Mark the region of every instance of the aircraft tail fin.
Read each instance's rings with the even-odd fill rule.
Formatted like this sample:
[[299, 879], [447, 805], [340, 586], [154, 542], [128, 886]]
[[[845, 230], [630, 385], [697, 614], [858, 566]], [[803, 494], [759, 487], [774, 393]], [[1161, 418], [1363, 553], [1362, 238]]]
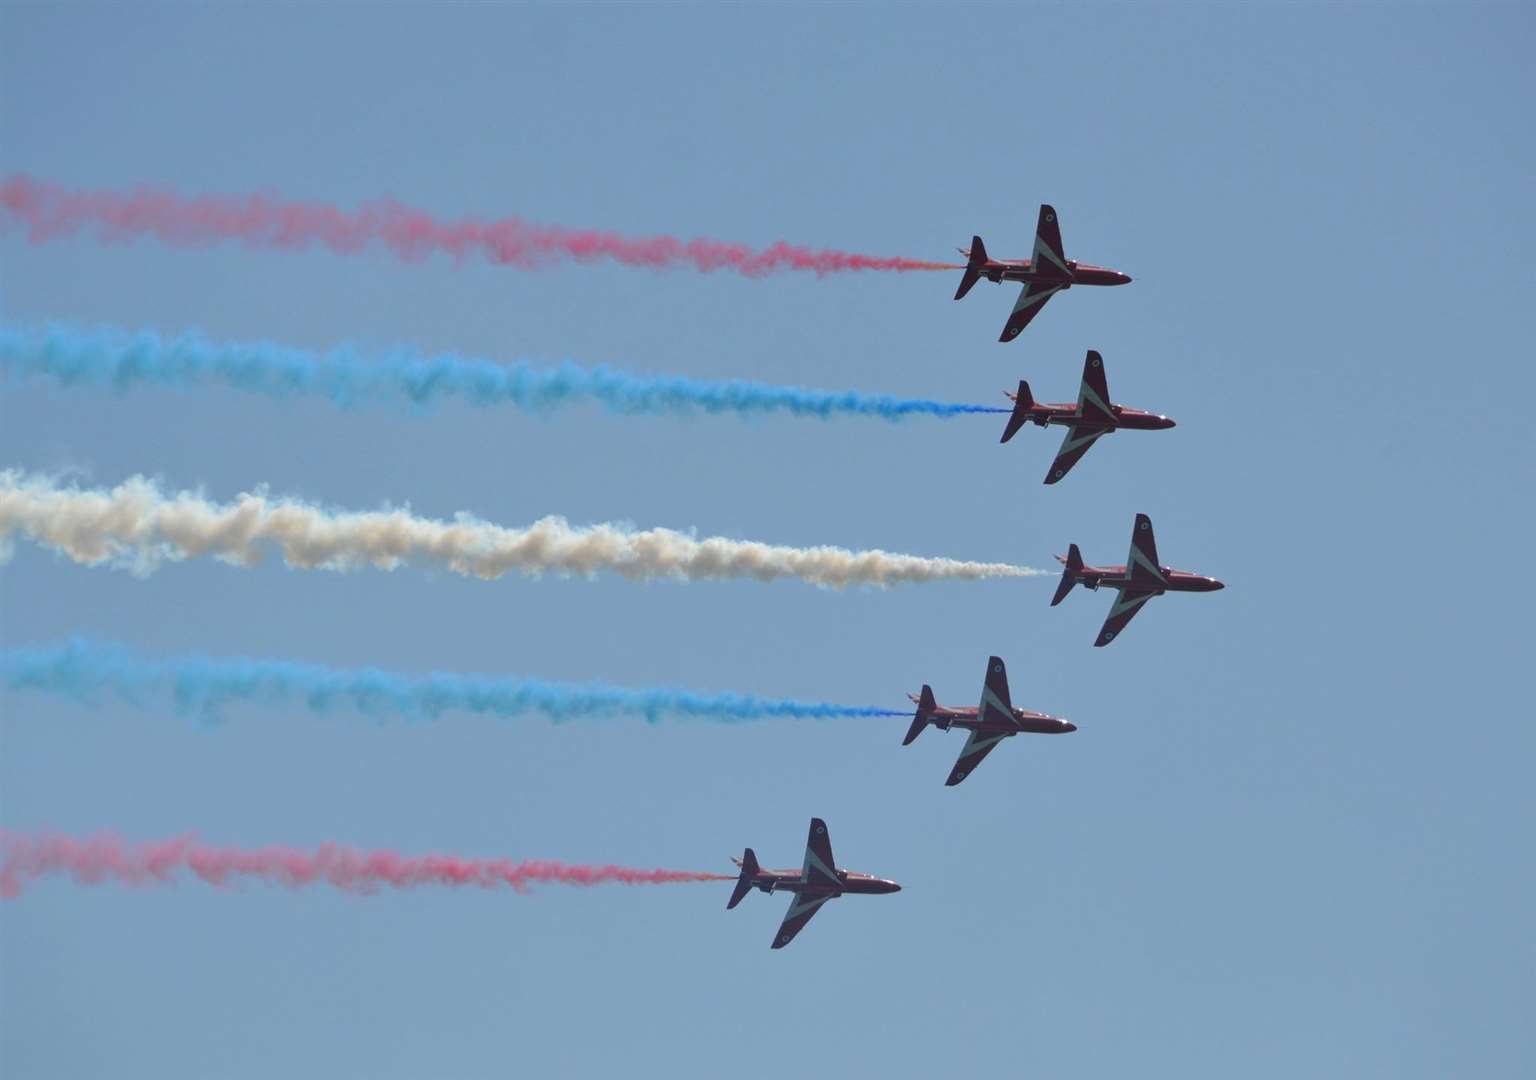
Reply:
[[760, 869], [755, 854], [751, 848], [747, 847], [742, 858], [736, 861], [741, 871], [727, 906], [728, 910], [737, 906], [753, 886], [753, 882]]
[[1078, 576], [1084, 565], [1078, 546], [1074, 543], [1069, 545], [1068, 555], [1064, 558], [1060, 557], [1064, 567], [1062, 577], [1051, 602], [1051, 606], [1056, 606], [1066, 597], [1078, 580]]
[[930, 686], [925, 684], [922, 688], [915, 716], [903, 741], [902, 745], [908, 745], [916, 739], [928, 724], [936, 708], [936, 700]]
[[972, 244], [968, 254], [968, 262], [954, 299], [959, 300], [963, 298], [979, 279], [982, 267], [988, 262], [988, 257], [980, 236], [973, 236]]
[[1021, 380], [1019, 384], [1014, 407], [1006, 426], [1000, 442], [1007, 443], [1029, 419], [1029, 412], [1034, 403], [1027, 381]]

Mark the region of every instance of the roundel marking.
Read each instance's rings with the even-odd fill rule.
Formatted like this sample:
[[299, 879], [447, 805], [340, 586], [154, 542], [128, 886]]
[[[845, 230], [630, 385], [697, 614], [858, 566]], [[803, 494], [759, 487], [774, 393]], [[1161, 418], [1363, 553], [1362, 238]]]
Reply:
[[1141, 530], [1145, 530], [1149, 527], [1149, 523], [1145, 521], [1140, 523], [1139, 527]]
[[994, 665], [992, 669], [994, 673], [999, 673], [1002, 669], [1002, 664]]
[[1101, 360], [1096, 357], [1090, 360], [1090, 366], [1096, 367], [1100, 366]]
[[1105, 638], [1106, 642], [1113, 640], [1116, 632], [1112, 631], [1105, 634]]
[[959, 781], [964, 779], [967, 773], [962, 771], [956, 773], [956, 780]]
[[1046, 214], [1046, 222], [1053, 222], [1055, 219], [1053, 214]]
[[789, 939], [789, 934], [785, 934], [780, 936], [780, 944], [787, 943]]
[[1064, 476], [1064, 471], [1060, 469], [1056, 469], [1054, 474], [1058, 479]]
[[818, 826], [816, 830], [818, 835], [825, 833], [825, 828], [822, 826]]

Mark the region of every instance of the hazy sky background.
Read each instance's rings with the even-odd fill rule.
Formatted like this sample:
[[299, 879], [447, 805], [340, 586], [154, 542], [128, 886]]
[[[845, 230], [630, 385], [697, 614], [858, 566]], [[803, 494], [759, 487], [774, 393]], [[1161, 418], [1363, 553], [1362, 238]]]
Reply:
[[455, 714], [427, 724], [241, 706], [210, 728], [170, 708], [92, 707], [14, 692], [1, 697], [0, 825], [246, 844], [318, 842], [717, 870], [749, 843], [768, 865], [798, 865], [809, 816], [826, 817], [840, 864], [901, 880], [904, 892], [831, 904], [787, 951], [768, 950], [786, 900], [755, 894], [727, 915], [728, 886], [494, 892], [85, 887], [53, 879], [0, 906], [0, 1069], [8, 1077], [360, 1075], [382, 1078], [584, 1074], [780, 1077], [785, 1068], [893, 1075], [1519, 1077], [1536, 1068], [1530, 703], [1532, 478], [1533, 17], [1529, 6], [1254, 5], [1161, 7], [233, 7], [5, 6], [0, 9], [0, 168], [82, 186], [170, 185], [188, 192], [270, 192], [349, 205], [386, 194], [440, 213], [941, 259], [978, 231], [996, 256], [1027, 256], [1038, 203], [1057, 205], [1068, 255], [1132, 273], [1131, 286], [1061, 295], [1013, 345], [995, 343], [1016, 290], [984, 284], [952, 304], [957, 274], [739, 277], [573, 264], [532, 273], [469, 262], [71, 240], [33, 248], [15, 230], [0, 236], [0, 315], [326, 347], [348, 342], [995, 402], [1023, 376], [1045, 401], [1073, 398], [1085, 348], [1101, 350], [1116, 401], [1174, 415], [1177, 429], [1104, 439], [1059, 487], [1039, 484], [1061, 435], [1031, 428], [1000, 448], [1001, 417], [912, 422], [622, 418], [585, 406], [544, 418], [450, 403], [425, 416], [217, 391], [102, 393], [9, 382], [0, 389], [0, 463], [107, 485], [140, 473], [223, 500], [257, 485], [351, 509], [393, 504], [517, 525], [551, 513], [795, 544], [826, 543], [1046, 566], [1074, 540], [1090, 561], [1121, 562], [1135, 511], [1153, 516], [1164, 562], [1224, 578], [1226, 592], [1156, 600], [1108, 650], [1090, 647], [1111, 596], [1078, 592], [1051, 610], [1051, 579], [833, 592], [796, 584], [634, 584], [619, 579], [482, 582], [412, 569], [344, 575], [191, 561], [147, 578], [75, 565], [23, 543], [0, 575], [5, 646], [89, 633], [160, 655], [189, 651], [785, 695], [897, 707], [925, 680], [953, 704], [974, 703], [988, 653], [1008, 659], [1015, 703], [1072, 718], [1076, 735], [1012, 739], [959, 789], [942, 787], [962, 736], [933, 732], [902, 749], [905, 721], [694, 723], [496, 721]]

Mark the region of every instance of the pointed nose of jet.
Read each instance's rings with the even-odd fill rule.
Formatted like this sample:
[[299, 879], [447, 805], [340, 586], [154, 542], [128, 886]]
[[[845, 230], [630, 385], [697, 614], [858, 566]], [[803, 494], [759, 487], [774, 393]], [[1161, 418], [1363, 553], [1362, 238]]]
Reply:
[[1176, 421], [1170, 417], [1164, 416], [1158, 416], [1156, 419], [1156, 428], [1163, 430], [1169, 429], [1176, 426]]
[[901, 891], [901, 886], [896, 882], [889, 880], [880, 880], [878, 892], [882, 893], [892, 893]]
[[1212, 577], [1204, 578], [1207, 591], [1216, 591], [1224, 589], [1225, 586], [1223, 582]]
[[1119, 285], [1129, 284], [1132, 280], [1131, 276], [1122, 272], [1114, 272], [1114, 284]]
[[1077, 732], [1078, 728], [1076, 724], [1069, 721], [1062, 721], [1062, 731], [1065, 733]]

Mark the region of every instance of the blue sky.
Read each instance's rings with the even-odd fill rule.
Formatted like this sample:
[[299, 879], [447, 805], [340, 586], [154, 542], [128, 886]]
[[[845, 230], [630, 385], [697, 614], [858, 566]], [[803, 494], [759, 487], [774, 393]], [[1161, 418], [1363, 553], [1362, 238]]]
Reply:
[[1520, 5], [1249, 5], [1238, 7], [548, 7], [0, 7], [0, 167], [82, 186], [158, 185], [355, 203], [388, 194], [439, 213], [941, 258], [978, 231], [996, 256], [1026, 255], [1038, 203], [1057, 205], [1068, 255], [1128, 271], [1132, 286], [1063, 295], [1011, 346], [995, 343], [1013, 293], [983, 284], [955, 305], [951, 275], [744, 278], [578, 265], [527, 273], [478, 263], [71, 240], [40, 247], [0, 235], [0, 311], [9, 323], [60, 320], [317, 347], [391, 345], [990, 402], [1024, 376], [1043, 400], [1071, 399], [1086, 347], [1102, 351], [1115, 399], [1177, 417], [1177, 429], [1105, 439], [1060, 486], [1038, 483], [1058, 439], [1031, 429], [999, 448], [1000, 417], [910, 422], [623, 418], [579, 408], [544, 419], [447, 403], [426, 416], [210, 391], [103, 393], [10, 383], [0, 387], [0, 463], [110, 484], [140, 472], [223, 499], [255, 486], [357, 509], [407, 501], [418, 513], [522, 524], [548, 513], [797, 544], [830, 543], [1045, 566], [1073, 540], [1090, 560], [1120, 562], [1135, 511], [1154, 517], [1163, 561], [1225, 579], [1224, 593], [1160, 599], [1108, 650], [1089, 647], [1110, 597], [1079, 592], [1053, 610], [1048, 579], [837, 592], [794, 585], [468, 580], [415, 570], [337, 575], [191, 561], [143, 580], [20, 546], [0, 577], [5, 645], [85, 633], [142, 648], [761, 693], [897, 706], [925, 680], [948, 702], [974, 701], [988, 653], [1007, 658], [1017, 704], [1074, 719], [1075, 735], [1012, 740], [960, 789], [942, 787], [960, 736], [932, 733], [903, 749], [904, 721], [767, 722], [748, 727], [447, 717], [424, 724], [240, 707], [211, 729], [163, 708], [88, 707], [19, 693], [1, 696], [0, 825], [250, 844], [319, 842], [717, 870], [749, 843], [769, 866], [796, 863], [811, 814], [827, 818], [839, 862], [903, 882], [900, 895], [840, 900], [782, 954], [767, 949], [784, 901], [755, 895], [727, 915], [725, 886], [505, 893], [86, 888], [53, 880], [0, 907], [0, 1064], [8, 1076], [366, 1074], [375, 1077], [628, 1074], [765, 1077], [792, 1063], [901, 1076], [955, 1070], [1066, 1076], [1523, 1076], [1533, 1067], [1532, 736], [1528, 700], [1532, 449], [1532, 14]]

